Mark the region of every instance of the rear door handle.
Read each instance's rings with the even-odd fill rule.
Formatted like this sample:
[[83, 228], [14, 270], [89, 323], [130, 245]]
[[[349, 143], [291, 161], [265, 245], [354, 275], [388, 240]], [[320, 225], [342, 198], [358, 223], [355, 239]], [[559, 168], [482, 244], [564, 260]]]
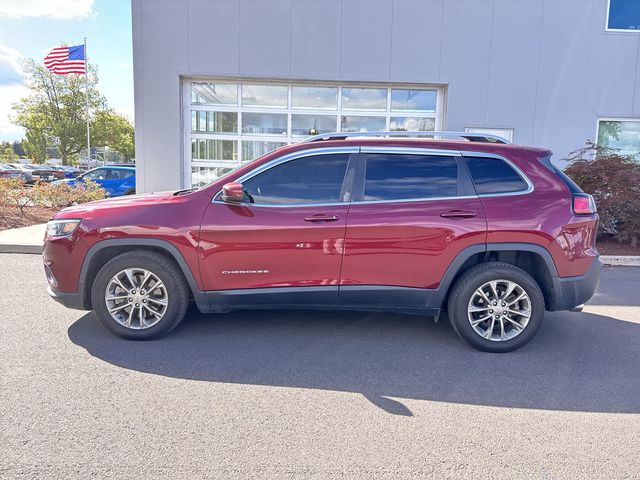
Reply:
[[315, 215], [310, 217], [306, 217], [305, 216], [304, 221], [316, 223], [325, 222], [331, 222], [339, 220], [339, 217], [336, 215], [325, 215], [321, 214], [319, 215]]
[[440, 216], [446, 218], [472, 218], [476, 216], [476, 212], [472, 211], [458, 210], [452, 210], [441, 213]]

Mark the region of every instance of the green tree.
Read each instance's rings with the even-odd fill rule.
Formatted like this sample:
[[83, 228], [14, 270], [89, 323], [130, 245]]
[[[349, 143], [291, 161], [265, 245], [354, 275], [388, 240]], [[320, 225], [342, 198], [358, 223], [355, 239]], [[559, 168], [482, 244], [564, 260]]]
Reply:
[[106, 146], [121, 153], [127, 161], [135, 157], [134, 134], [134, 128], [130, 121], [124, 116], [117, 113], [110, 109], [97, 111], [92, 124], [91, 137], [92, 144], [99, 146]]
[[87, 75], [59, 75], [50, 73], [45, 67], [30, 59], [25, 62], [24, 67], [28, 86], [32, 93], [13, 106], [16, 115], [14, 121], [26, 129], [28, 139], [30, 134], [33, 141], [31, 155], [37, 150], [38, 159], [41, 151], [36, 148], [36, 137], [58, 147], [63, 165], [67, 165], [70, 157], [79, 154], [82, 149], [86, 147], [86, 108], [85, 104], [86, 82], [88, 81], [90, 111], [95, 112], [106, 109], [106, 102], [97, 89], [98, 78], [96, 68], [91, 66]]
[[0, 142], [0, 160], [8, 163], [10, 162], [14, 162], [20, 157], [14, 152], [12, 143], [7, 141], [2, 141], [4, 142]]
[[41, 128], [37, 129], [33, 128], [26, 131], [25, 138], [22, 142], [22, 147], [27, 157], [31, 159], [36, 163], [40, 164], [44, 163], [47, 157], [47, 139]]

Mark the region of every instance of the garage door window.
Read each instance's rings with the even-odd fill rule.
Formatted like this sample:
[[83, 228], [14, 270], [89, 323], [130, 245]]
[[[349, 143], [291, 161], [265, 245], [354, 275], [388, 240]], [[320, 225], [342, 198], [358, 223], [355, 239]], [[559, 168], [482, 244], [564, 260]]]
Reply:
[[185, 128], [185, 171], [184, 184], [198, 186], [208, 183], [237, 166], [252, 160], [286, 144], [298, 142], [309, 136], [337, 131], [358, 132], [382, 130], [405, 131], [432, 131], [440, 129], [441, 120], [442, 90], [436, 87], [413, 88], [400, 86], [386, 86], [277, 83], [194, 80], [184, 80]]

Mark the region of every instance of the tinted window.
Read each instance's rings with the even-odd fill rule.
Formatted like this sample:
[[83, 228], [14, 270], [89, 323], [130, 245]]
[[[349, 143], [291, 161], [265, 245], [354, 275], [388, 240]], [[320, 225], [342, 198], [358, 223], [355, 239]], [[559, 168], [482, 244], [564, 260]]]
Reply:
[[348, 154], [331, 154], [310, 156], [287, 162], [274, 167], [242, 183], [249, 196], [249, 200], [257, 204], [311, 204], [340, 202], [340, 195], [348, 161]]
[[493, 158], [489, 158], [467, 157], [466, 161], [470, 171], [477, 194], [486, 194], [505, 193], [522, 191], [527, 189], [528, 185], [512, 167], [502, 160]]
[[456, 158], [449, 156], [400, 155], [378, 154], [367, 155], [364, 191], [364, 201], [413, 199], [456, 196], [458, 171]]

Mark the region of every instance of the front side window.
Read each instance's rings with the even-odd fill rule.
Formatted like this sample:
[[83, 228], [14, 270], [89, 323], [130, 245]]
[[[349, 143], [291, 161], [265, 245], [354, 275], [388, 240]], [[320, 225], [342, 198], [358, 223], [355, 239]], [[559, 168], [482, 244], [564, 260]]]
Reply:
[[476, 191], [478, 195], [522, 192], [528, 190], [528, 185], [518, 173], [502, 159], [492, 158], [468, 157], [465, 159], [469, 169]]
[[637, 0], [609, 0], [609, 7], [607, 21], [607, 29], [611, 30], [630, 31], [640, 31], [640, 2]]
[[340, 196], [349, 158], [349, 154], [327, 154], [325, 155], [315, 155], [292, 160], [273, 167], [243, 182], [244, 188], [251, 203], [266, 205], [285, 205], [335, 203], [340, 201]]
[[618, 149], [621, 154], [626, 155], [632, 155], [640, 157], [640, 119], [638, 120], [599, 120], [598, 127], [597, 144], [601, 146]]
[[388, 154], [387, 154], [368, 154], [366, 158], [366, 164], [364, 188], [364, 201], [386, 201], [451, 197], [457, 196], [458, 188], [458, 169], [456, 159], [451, 156]]
[[107, 178], [107, 169], [101, 168], [102, 169], [97, 169], [86, 173], [83, 177], [86, 178], [93, 180], [103, 180]]

